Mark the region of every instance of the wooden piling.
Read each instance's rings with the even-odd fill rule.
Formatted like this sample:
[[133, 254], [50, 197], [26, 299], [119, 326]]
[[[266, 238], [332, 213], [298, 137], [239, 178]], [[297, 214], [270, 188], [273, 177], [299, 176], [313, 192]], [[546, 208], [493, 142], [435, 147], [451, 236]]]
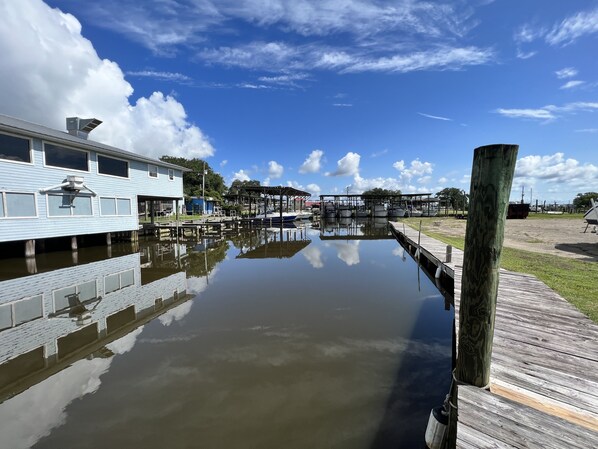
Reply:
[[489, 382], [496, 304], [498, 288], [500, 259], [504, 236], [504, 227], [518, 150], [518, 145], [497, 144], [475, 148], [470, 189], [470, 205], [467, 220], [459, 317], [458, 353], [451, 391], [448, 448], [454, 448], [456, 444], [456, 431], [458, 410], [457, 397], [457, 388], [461, 383], [485, 388]]
[[26, 258], [35, 257], [35, 240], [26, 240], [25, 243], [25, 256]]

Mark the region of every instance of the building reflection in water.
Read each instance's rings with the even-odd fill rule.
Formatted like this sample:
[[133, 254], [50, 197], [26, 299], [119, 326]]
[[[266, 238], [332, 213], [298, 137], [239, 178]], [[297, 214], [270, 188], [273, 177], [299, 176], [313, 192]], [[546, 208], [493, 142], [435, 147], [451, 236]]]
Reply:
[[[222, 259], [228, 246], [225, 242], [204, 241], [189, 252], [184, 245], [158, 244], [143, 247], [137, 252], [78, 265], [62, 262], [59, 254], [55, 260], [64, 267], [26, 276], [0, 281], [0, 431], [3, 446], [12, 448], [29, 447], [65, 420], [63, 411], [73, 400], [97, 391], [101, 383], [100, 377], [108, 371], [115, 355], [129, 352], [145, 324], [157, 317], [166, 326], [184, 317], [191, 309], [191, 299], [206, 288], [209, 274]], [[90, 249], [85, 255], [95, 259], [98, 249]], [[106, 249], [101, 249], [104, 258]]]

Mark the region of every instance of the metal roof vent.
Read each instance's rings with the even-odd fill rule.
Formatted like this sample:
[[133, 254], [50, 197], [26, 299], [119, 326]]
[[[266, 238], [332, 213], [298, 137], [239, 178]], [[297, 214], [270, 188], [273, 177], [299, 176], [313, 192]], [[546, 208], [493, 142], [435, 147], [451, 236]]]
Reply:
[[95, 118], [86, 119], [82, 119], [78, 117], [67, 117], [66, 120], [66, 127], [69, 134], [83, 139], [87, 139], [90, 132], [103, 122]]

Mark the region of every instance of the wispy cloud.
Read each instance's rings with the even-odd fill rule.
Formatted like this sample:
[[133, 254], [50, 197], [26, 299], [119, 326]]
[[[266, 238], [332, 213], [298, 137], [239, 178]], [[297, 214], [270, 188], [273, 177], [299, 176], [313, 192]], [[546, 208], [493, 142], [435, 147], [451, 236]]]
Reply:
[[354, 105], [350, 103], [333, 103], [333, 106], [336, 107], [351, 107]]
[[448, 121], [452, 121], [452, 119], [440, 116], [437, 116], [419, 112], [416, 114], [418, 114], [424, 117], [437, 120]]
[[285, 74], [274, 76], [263, 76], [258, 78], [259, 82], [266, 83], [288, 87], [299, 87], [299, 81], [305, 81], [310, 79], [310, 76], [306, 73], [297, 73], [293, 74]]
[[546, 41], [551, 45], [567, 45], [572, 43], [583, 36], [593, 34], [598, 32], [598, 8], [588, 11], [583, 11], [566, 18], [560, 23], [555, 25], [546, 35]]
[[555, 72], [555, 74], [559, 79], [563, 79], [575, 77], [578, 73], [577, 69], [573, 67], [567, 67], [562, 69]]
[[560, 89], [570, 89], [581, 86], [581, 85], [585, 84], [585, 82], [580, 80], [571, 80], [561, 86]]
[[506, 117], [549, 121], [556, 119], [565, 114], [573, 114], [581, 112], [593, 112], [598, 110], [598, 102], [572, 102], [561, 106], [549, 105], [535, 109], [510, 109], [500, 108], [493, 111]]
[[552, 46], [564, 46], [569, 45], [581, 38], [590, 35], [598, 33], [598, 7], [590, 10], [582, 11], [576, 13], [551, 26], [542, 25], [538, 26], [526, 24], [519, 28], [514, 36], [514, 40], [518, 45], [527, 44], [537, 40], [543, 40], [548, 44]]
[[125, 74], [134, 77], [140, 77], [151, 78], [163, 81], [177, 82], [182, 83], [188, 83], [192, 81], [192, 78], [183, 74], [174, 72], [155, 71], [149, 70], [145, 70], [143, 71], [129, 71]]
[[384, 149], [382, 150], [377, 152], [373, 152], [370, 156], [372, 158], [376, 158], [384, 155], [388, 153], [389, 151], [388, 149]]
[[586, 129], [581, 129], [575, 130], [575, 132], [584, 133], [598, 133], [598, 128], [584, 128]]

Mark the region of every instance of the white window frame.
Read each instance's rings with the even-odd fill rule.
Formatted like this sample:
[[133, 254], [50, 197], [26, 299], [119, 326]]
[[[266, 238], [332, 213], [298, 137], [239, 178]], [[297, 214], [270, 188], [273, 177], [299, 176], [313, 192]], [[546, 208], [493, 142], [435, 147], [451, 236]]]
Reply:
[[[103, 217], [129, 217], [134, 215], [133, 206], [134, 203], [133, 198], [129, 197], [119, 196], [100, 196], [98, 202], [99, 200], [100, 216]], [[113, 214], [103, 214], [101, 206], [101, 198], [108, 199], [113, 199], [115, 202], [115, 206], [116, 214], [112, 215]], [[118, 213], [118, 199], [125, 199], [130, 201], [130, 214], [127, 215]]]
[[175, 170], [169, 168], [168, 171], [168, 178], [171, 182], [175, 181], [176, 176], [175, 174]]
[[75, 294], [79, 295], [81, 291], [80, 286], [89, 282], [95, 282], [95, 287], [96, 297], [94, 298], [98, 299], [101, 297], [100, 292], [98, 286], [98, 279], [88, 279], [90, 280], [80, 282], [78, 283], [69, 285], [64, 287], [58, 288], [52, 290], [52, 308], [54, 313], [61, 311], [66, 310], [66, 308], [56, 310], [56, 299], [55, 295], [56, 291], [62, 290], [74, 287], [75, 289]]
[[[103, 277], [103, 291], [104, 295], [105, 295], [117, 292], [125, 288], [135, 286], [136, 284], [137, 276], [134, 268], [130, 268], [132, 269], [123, 270], [105, 275]], [[106, 278], [110, 276], [115, 276], [113, 275], [118, 275], [119, 283], [119, 288], [115, 290], [108, 292], [106, 290]], [[121, 275], [128, 272], [133, 272], [133, 283], [129, 285], [122, 287], [122, 280]]]
[[[80, 148], [76, 148], [68, 145], [51, 141], [47, 141], [43, 140], [42, 143], [43, 165], [46, 168], [50, 168], [65, 171], [83, 173], [91, 173], [91, 166], [90, 168], [91, 160], [91, 152]], [[50, 165], [46, 163], [46, 144], [58, 146], [67, 149], [81, 152], [86, 153], [87, 157], [87, 170], [81, 170]]]
[[[148, 177], [154, 179], [158, 179], [159, 177], [159, 166], [155, 164], [151, 164], [149, 163], [147, 164], [148, 168]], [[155, 176], [152, 176], [152, 174], [151, 167], [155, 167]]]
[[[10, 307], [11, 313], [11, 327], [4, 328], [3, 330], [6, 330], [14, 328], [39, 319], [44, 317], [45, 313], [44, 294], [40, 292], [40, 294], [24, 297], [6, 304], [1, 305]], [[30, 300], [37, 297], [41, 297], [41, 316], [32, 319], [19, 324], [15, 324], [15, 304], [21, 302], [25, 301]]]
[[[96, 153], [96, 171], [99, 176], [104, 176], [116, 179], [125, 180], [130, 180], [131, 178], [130, 174], [131, 168], [131, 161], [126, 159], [105, 155], [106, 154]], [[127, 163], [127, 177], [124, 177], [113, 175], [102, 173], [100, 173], [99, 168], [99, 156], [111, 159], [118, 160], [122, 161]]]
[[[0, 220], [10, 220], [15, 219], [19, 220], [28, 219], [35, 219], [39, 218], [39, 214], [37, 196], [38, 196], [36, 192], [28, 192], [8, 190], [0, 190], [0, 195], [2, 195], [2, 201], [4, 216], [0, 216]], [[7, 210], [6, 195], [7, 193], [24, 194], [33, 195], [34, 199], [35, 216], [13, 216], [11, 217], [7, 216], [6, 211]]]
[[49, 200], [50, 195], [54, 196], [58, 196], [61, 194], [59, 193], [46, 192], [46, 212], [47, 218], [56, 219], [68, 219], [77, 218], [81, 219], [85, 218], [94, 217], [95, 215], [94, 197], [90, 194], [85, 194], [81, 196], [89, 197], [91, 201], [91, 215], [74, 215], [72, 206], [70, 209], [70, 215], [50, 215]]
[[18, 138], [29, 141], [29, 146], [30, 162], [16, 161], [8, 159], [0, 158], [0, 162], [6, 162], [15, 164], [26, 165], [30, 165], [28, 166], [34, 165], [34, 155], [33, 142], [32, 138], [26, 137], [16, 134], [2, 131], [0, 134], [2, 134]]

